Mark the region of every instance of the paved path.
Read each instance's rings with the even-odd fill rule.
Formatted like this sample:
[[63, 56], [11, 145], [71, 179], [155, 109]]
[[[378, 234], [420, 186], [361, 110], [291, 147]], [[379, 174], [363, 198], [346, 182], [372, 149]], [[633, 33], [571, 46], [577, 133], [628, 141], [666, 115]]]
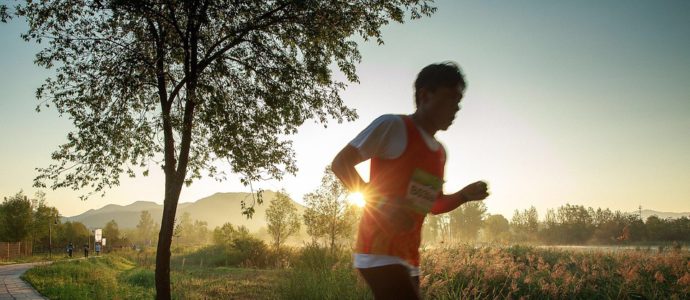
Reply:
[[47, 264], [51, 262], [41, 262], [37, 263], [30, 263], [6, 265], [0, 265], [0, 300], [19, 299], [24, 300], [47, 299], [41, 295], [26, 282], [19, 278], [20, 276], [29, 269], [37, 265]]

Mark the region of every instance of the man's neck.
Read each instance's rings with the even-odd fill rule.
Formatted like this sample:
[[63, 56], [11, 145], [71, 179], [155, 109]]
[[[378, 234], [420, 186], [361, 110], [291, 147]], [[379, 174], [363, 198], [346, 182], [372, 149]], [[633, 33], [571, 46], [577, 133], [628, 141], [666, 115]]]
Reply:
[[417, 127], [418, 126], [427, 133], [432, 136], [439, 130], [435, 128], [431, 119], [427, 117], [426, 117], [418, 112], [416, 112], [411, 115], [412, 120], [416, 123]]

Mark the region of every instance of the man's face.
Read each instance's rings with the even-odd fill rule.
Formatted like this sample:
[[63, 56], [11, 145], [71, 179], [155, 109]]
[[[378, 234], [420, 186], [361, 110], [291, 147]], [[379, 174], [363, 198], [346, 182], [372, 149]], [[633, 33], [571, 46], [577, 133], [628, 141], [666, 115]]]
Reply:
[[421, 101], [419, 105], [418, 110], [431, 119], [437, 130], [447, 130], [455, 118], [456, 113], [460, 110], [460, 103], [463, 97], [465, 87], [458, 85], [450, 87], [440, 87], [434, 90], [425, 91], [422, 95]]

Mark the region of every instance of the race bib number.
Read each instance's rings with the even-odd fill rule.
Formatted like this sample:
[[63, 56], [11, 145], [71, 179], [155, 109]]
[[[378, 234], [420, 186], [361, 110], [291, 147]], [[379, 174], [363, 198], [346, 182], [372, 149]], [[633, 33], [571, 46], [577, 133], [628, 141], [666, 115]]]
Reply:
[[419, 169], [415, 169], [412, 175], [412, 177], [408, 186], [406, 198], [409, 202], [412, 209], [422, 214], [426, 214], [430, 211], [433, 204], [441, 190], [443, 181], [437, 177]]

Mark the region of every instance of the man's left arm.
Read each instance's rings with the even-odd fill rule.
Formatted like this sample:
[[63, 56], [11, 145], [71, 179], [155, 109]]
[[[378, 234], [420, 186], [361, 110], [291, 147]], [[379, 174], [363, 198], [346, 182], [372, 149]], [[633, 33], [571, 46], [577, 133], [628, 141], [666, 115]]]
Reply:
[[435, 215], [452, 211], [463, 204], [472, 201], [478, 201], [483, 200], [489, 196], [488, 187], [486, 182], [478, 181], [467, 186], [455, 193], [447, 195], [443, 194], [434, 202], [430, 212]]

